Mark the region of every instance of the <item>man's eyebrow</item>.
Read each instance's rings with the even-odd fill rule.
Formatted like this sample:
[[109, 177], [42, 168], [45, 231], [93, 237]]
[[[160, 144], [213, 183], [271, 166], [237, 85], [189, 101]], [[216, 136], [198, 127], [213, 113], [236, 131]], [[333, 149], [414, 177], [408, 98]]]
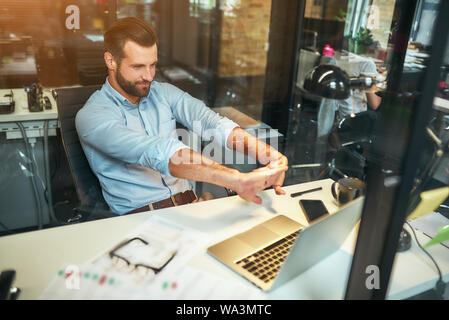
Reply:
[[[136, 64], [131, 64], [131, 67], [141, 67], [146, 65], [142, 63], [134, 63]], [[151, 65], [155, 65], [159, 62], [157, 61], [156, 61], [151, 64]]]

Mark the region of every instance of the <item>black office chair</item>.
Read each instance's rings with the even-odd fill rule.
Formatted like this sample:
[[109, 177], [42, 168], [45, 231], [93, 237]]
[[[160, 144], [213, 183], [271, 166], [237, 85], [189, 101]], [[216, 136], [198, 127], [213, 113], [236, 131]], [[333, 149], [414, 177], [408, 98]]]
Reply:
[[327, 153], [325, 156], [327, 166], [321, 173], [321, 178], [328, 177], [337, 180], [345, 176], [355, 177], [365, 181], [366, 177], [367, 154], [374, 138], [374, 130], [377, 119], [377, 112], [370, 110], [358, 113], [354, 117], [349, 116], [339, 121], [336, 121], [333, 128], [327, 138]]
[[81, 87], [55, 89], [52, 93], [56, 100], [62, 140], [69, 166], [75, 186], [80, 205], [74, 209], [75, 215], [70, 222], [92, 220], [116, 216], [109, 208], [103, 197], [101, 187], [97, 178], [92, 171], [86, 158], [78, 137], [75, 125], [75, 117], [79, 109], [81, 109], [90, 96], [97, 90], [101, 89], [101, 85], [94, 85]]

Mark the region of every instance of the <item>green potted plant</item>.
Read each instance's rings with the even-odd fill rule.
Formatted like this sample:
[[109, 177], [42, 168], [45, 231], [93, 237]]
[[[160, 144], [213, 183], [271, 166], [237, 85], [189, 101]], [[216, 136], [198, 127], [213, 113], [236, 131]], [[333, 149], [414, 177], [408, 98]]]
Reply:
[[353, 52], [357, 54], [360, 53], [364, 53], [368, 51], [370, 46], [374, 43], [373, 36], [371, 30], [367, 28], [366, 28], [359, 30], [353, 39]]

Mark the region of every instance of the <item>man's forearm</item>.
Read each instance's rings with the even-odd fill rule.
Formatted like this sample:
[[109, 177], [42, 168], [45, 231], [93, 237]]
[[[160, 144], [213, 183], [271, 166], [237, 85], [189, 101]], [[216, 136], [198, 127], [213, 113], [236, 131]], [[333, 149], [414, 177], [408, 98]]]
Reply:
[[287, 169], [287, 165], [279, 165], [274, 168], [257, 169], [247, 173], [243, 173], [231, 168], [222, 165], [190, 149], [186, 148], [178, 151], [170, 157], [169, 166], [169, 170], [172, 175], [176, 177], [190, 180], [210, 183], [222, 186], [236, 191], [239, 196], [244, 199], [258, 204], [262, 204], [262, 200], [257, 194], [268, 187], [277, 185], [280, 176], [284, 174]]
[[[249, 134], [244, 130], [239, 127], [235, 127], [227, 139], [227, 143], [228, 147], [237, 151], [248, 155], [256, 159], [263, 165], [265, 170], [269, 170], [275, 168], [288, 168], [288, 159], [274, 148], [253, 136]], [[284, 196], [285, 192], [281, 187], [283, 184], [285, 177], [285, 171], [280, 174], [276, 180], [271, 184], [275, 190], [276, 194]]]
[[240, 127], [236, 127], [229, 135], [227, 141], [227, 145], [229, 148], [250, 156], [254, 158], [264, 165], [268, 164], [270, 161], [277, 160], [281, 156], [279, 152], [275, 149], [269, 145], [258, 139], [254, 136], [248, 133]]
[[195, 181], [210, 183], [231, 189], [235, 189], [239, 178], [239, 171], [222, 165], [190, 149], [186, 148], [178, 151], [170, 158], [169, 165], [169, 170], [172, 175], [179, 178]]

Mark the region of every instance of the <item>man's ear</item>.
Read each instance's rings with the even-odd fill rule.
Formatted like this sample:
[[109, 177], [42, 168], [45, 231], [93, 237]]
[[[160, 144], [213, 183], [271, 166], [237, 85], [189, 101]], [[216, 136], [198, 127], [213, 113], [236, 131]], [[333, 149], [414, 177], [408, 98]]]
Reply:
[[116, 71], [117, 69], [117, 63], [115, 59], [111, 53], [107, 51], [104, 54], [104, 59], [107, 67], [109, 71]]

